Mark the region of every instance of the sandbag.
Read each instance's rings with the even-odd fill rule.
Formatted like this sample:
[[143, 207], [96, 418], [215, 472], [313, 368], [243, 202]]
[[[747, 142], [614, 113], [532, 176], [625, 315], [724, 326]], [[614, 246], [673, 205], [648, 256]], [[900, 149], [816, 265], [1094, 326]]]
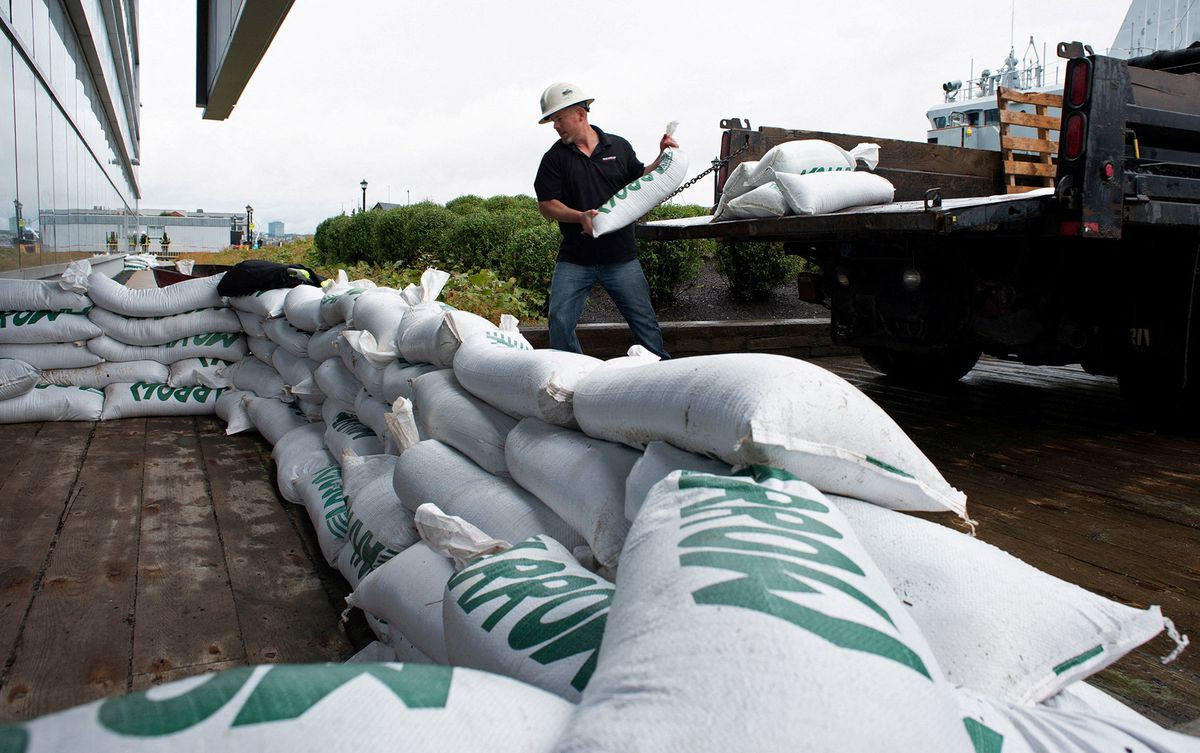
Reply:
[[284, 305], [289, 288], [277, 288], [276, 289], [262, 290], [245, 296], [232, 296], [228, 298], [229, 305], [239, 311], [257, 315], [266, 319], [282, 317], [284, 313]]
[[768, 150], [758, 162], [748, 179], [750, 188], [754, 188], [776, 179], [774, 174], [784, 173], [797, 175], [833, 172], [854, 171], [859, 160], [863, 161], [869, 170], [874, 170], [879, 160], [879, 148], [877, 144], [863, 143], [848, 151], [827, 141], [815, 139], [786, 141]]
[[329, 327], [345, 323], [352, 314], [354, 302], [366, 290], [377, 287], [373, 281], [367, 280], [348, 281], [345, 277], [345, 272], [339, 269], [337, 282], [324, 288], [324, 295], [320, 302], [320, 314], [325, 325]]
[[364, 388], [359, 391], [354, 403], [354, 411], [360, 422], [372, 430], [383, 442], [385, 454], [400, 454], [391, 436], [386, 418], [391, 411], [391, 406], [374, 397]]
[[594, 671], [614, 590], [613, 584], [581, 566], [567, 549], [548, 536], [537, 536], [518, 543], [507, 551], [476, 560], [448, 579], [442, 604], [446, 653], [451, 664], [478, 668], [519, 679], [572, 701], [578, 701]]
[[0, 345], [0, 357], [21, 360], [36, 368], [43, 370], [84, 368], [94, 366], [106, 360], [91, 351], [85, 343], [46, 343], [44, 344], [16, 344]]
[[53, 311], [80, 314], [86, 313], [93, 306], [93, 302], [86, 294], [86, 286], [83, 290], [63, 286], [60, 280], [38, 280], [0, 279], [0, 311]]
[[39, 381], [41, 372], [26, 362], [15, 359], [5, 358], [0, 358], [0, 401], [7, 400], [21, 396], [32, 390]]
[[598, 207], [599, 214], [592, 219], [594, 238], [627, 226], [646, 215], [683, 183], [688, 167], [688, 157], [681, 149], [667, 148], [661, 154], [658, 165], [655, 169], [626, 185]]
[[[296, 385], [313, 381], [315, 369], [320, 365], [316, 362], [312, 361], [306, 357], [297, 357], [282, 347], [275, 350], [272, 355], [272, 364], [289, 389]], [[311, 399], [314, 395], [310, 394], [305, 395]]]
[[846, 172], [842, 173], [823, 173], [804, 175], [777, 174], [776, 179], [779, 189], [793, 213], [800, 215], [811, 215], [835, 212], [851, 207], [887, 204], [893, 200], [895, 189], [889, 181], [881, 176], [865, 172]]
[[222, 377], [218, 376], [232, 364], [225, 360], [206, 358], [190, 358], [175, 362], [170, 365], [167, 378], [163, 380], [140, 379], [128, 381], [164, 381], [172, 387], [198, 386], [200, 385], [213, 386], [213, 382]]
[[951, 510], [965, 517], [966, 495], [950, 486], [930, 461], [885, 412], [858, 389], [833, 373], [805, 361], [769, 354], [720, 354], [649, 363], [635, 368], [598, 368], [579, 381], [574, 394], [574, 414], [585, 434], [639, 448], [653, 440], [667, 441], [679, 448], [717, 458], [733, 465], [767, 465], [791, 471], [824, 491], [843, 494], [897, 509], [934, 511]]
[[276, 398], [255, 396], [251, 394], [246, 396], [243, 401], [246, 412], [254, 426], [267, 441], [274, 446], [285, 436], [294, 429], [308, 425], [310, 422], [295, 404], [282, 402]]
[[158, 317], [223, 306], [224, 302], [217, 289], [223, 274], [183, 281], [163, 288], [131, 289], [99, 272], [92, 272], [88, 279], [88, 294], [97, 307], [130, 317]]
[[504, 450], [508, 467], [514, 480], [541, 500], [584, 538], [599, 563], [608, 567], [616, 565], [629, 525], [625, 517], [625, 481], [642, 454], [626, 446], [592, 438], [577, 431], [551, 425], [531, 417], [522, 420], [508, 435]]
[[[398, 398], [412, 399], [413, 394], [411, 381], [423, 375], [437, 371], [438, 367], [431, 364], [410, 364], [406, 361], [398, 360], [390, 363], [386, 366], [380, 376], [378, 385], [366, 386], [372, 395], [390, 404]], [[382, 394], [377, 395], [376, 388]]]
[[324, 292], [321, 288], [310, 285], [300, 285], [290, 289], [285, 299], [284, 308], [284, 316], [292, 326], [302, 331], [312, 333], [322, 329], [326, 326], [321, 316], [321, 301], [324, 296]]
[[463, 453], [477, 465], [492, 474], [506, 477], [510, 475], [505, 459], [505, 438], [517, 423], [515, 419], [467, 393], [457, 382], [452, 371], [447, 369], [429, 373], [412, 380], [413, 412], [418, 429], [425, 436], [439, 440]]
[[134, 346], [119, 342], [105, 335], [101, 335], [88, 341], [87, 348], [105, 360], [118, 361], [152, 360], [167, 364], [190, 358], [210, 358], [233, 362], [243, 358], [248, 352], [246, 338], [240, 333], [207, 333], [164, 343], [156, 346]]
[[652, 487], [676, 470], [686, 470], [724, 476], [729, 475], [732, 470], [730, 464], [679, 449], [665, 442], [653, 441], [648, 443], [644, 452], [632, 467], [625, 481], [624, 513], [627, 520], [632, 523], [635, 519]]
[[341, 466], [336, 463], [297, 479], [295, 487], [312, 523], [322, 555], [331, 566], [335, 565], [339, 554], [346, 541], [349, 515], [349, 509], [343, 487]]
[[264, 398], [272, 398], [290, 403], [293, 399], [287, 390], [282, 378], [273, 367], [260, 361], [256, 358], [246, 357], [219, 370], [210, 383], [213, 386], [231, 386], [239, 390], [247, 391]]
[[771, 181], [727, 202], [724, 210], [717, 218], [718, 220], [760, 218], [776, 218], [792, 213], [788, 203], [776, 181]]
[[351, 318], [349, 323], [353, 329], [368, 332], [374, 340], [374, 347], [365, 347], [362, 352], [379, 365], [386, 365], [387, 361], [399, 356], [396, 339], [401, 320], [411, 307], [398, 291], [387, 288], [375, 288], [364, 292], [355, 300]]
[[340, 359], [335, 358], [325, 360], [314, 370], [313, 379], [321, 391], [329, 398], [352, 405], [362, 387], [358, 379], [343, 364]]
[[549, 750], [564, 730], [573, 705], [544, 691], [513, 680], [467, 669], [415, 664], [302, 664], [246, 666], [181, 680], [122, 697], [106, 699], [20, 723], [7, 732], [8, 750], [33, 753], [76, 751], [85, 740], [88, 752], [131, 751], [254, 753], [385, 749], [426, 753], [457, 753], [486, 750], [490, 753], [538, 753]]
[[348, 456], [342, 458], [343, 484], [349, 507], [347, 546], [353, 551], [339, 559], [339, 566], [353, 568], [352, 576], [346, 577], [357, 584], [371, 572], [419, 540], [411, 512], [403, 507], [392, 486], [391, 479], [397, 457], [392, 455]]
[[215, 414], [226, 423], [225, 435], [232, 435], [255, 428], [252, 420], [249, 416], [244, 404], [244, 399], [253, 396], [252, 393], [230, 388], [226, 388], [215, 404]]
[[243, 332], [250, 337], [266, 338], [266, 333], [264, 326], [265, 318], [260, 315], [236, 309], [232, 309], [237, 317]]
[[535, 350], [518, 332], [493, 329], [470, 338], [459, 349], [454, 360], [454, 374], [458, 381], [468, 392], [515, 418], [534, 417], [558, 426], [575, 427], [572, 403], [575, 385], [586, 374], [602, 365], [603, 361], [586, 355], [556, 350]]
[[280, 318], [266, 320], [263, 325], [269, 339], [295, 356], [302, 358], [307, 357], [307, 349], [310, 335], [295, 328], [284, 319]]
[[338, 324], [313, 335], [309, 340], [307, 346], [307, 357], [319, 363], [337, 356], [338, 344], [341, 338], [341, 334], [348, 328], [346, 324]]
[[414, 326], [404, 327], [397, 343], [402, 358], [411, 363], [427, 363], [448, 370], [452, 365], [457, 351], [463, 342], [476, 335], [495, 329], [495, 325], [484, 318], [470, 312], [451, 310], [442, 311], [440, 315], [422, 317]]
[[383, 620], [435, 663], [448, 664], [443, 626], [443, 599], [446, 581], [455, 573], [452, 561], [433, 550], [422, 540], [397, 554], [364, 577], [352, 593], [346, 597], [347, 604]]
[[278, 344], [268, 338], [248, 337], [247, 340], [248, 349], [253, 356], [261, 362], [273, 369], [273, 365], [272, 356], [275, 350], [279, 348]]
[[152, 383], [169, 383], [170, 367], [164, 364], [153, 361], [132, 361], [128, 362], [105, 362], [93, 366], [81, 368], [45, 370], [41, 372], [40, 383], [86, 387], [104, 388], [112, 384], [141, 382]]
[[758, 160], [749, 160], [738, 164], [729, 174], [721, 190], [721, 199], [726, 200], [731, 200], [748, 192], [755, 187], [750, 184], [750, 179], [758, 165]]
[[423, 503], [434, 503], [449, 515], [458, 516], [495, 538], [513, 542], [545, 533], [571, 549], [584, 543], [583, 538], [542, 502], [511, 480], [492, 475], [452, 448], [431, 438], [405, 449], [397, 462], [393, 479], [394, 489], [407, 510], [414, 512]]
[[277, 485], [281, 496], [290, 502], [300, 503], [301, 499], [295, 484], [298, 479], [335, 463], [335, 459], [326, 451], [324, 442], [325, 424], [318, 422], [299, 426], [288, 432], [274, 444], [272, 454], [277, 470]]
[[758, 479], [677, 472], [655, 486], [631, 530], [621, 557], [620, 583], [614, 595], [597, 667], [557, 751], [779, 751], [797, 749], [829, 751], [972, 751], [954, 696], [915, 624], [855, 538], [851, 525], [815, 487], [782, 474], [763, 470]]
[[87, 317], [108, 336], [127, 345], [154, 346], [203, 333], [241, 333], [243, 329], [236, 312], [230, 308], [221, 307], [200, 310], [160, 317], [128, 317], [100, 308], [93, 308]]
[[55, 312], [51, 311], [0, 311], [0, 344], [29, 344], [74, 342], [88, 340], [101, 334], [101, 329], [88, 319], [88, 315]]
[[101, 418], [104, 400], [104, 391], [98, 388], [51, 385], [36, 385], [33, 389], [19, 396], [0, 401], [0, 424], [48, 421], [95, 421]]
[[1045, 573], [978, 539], [931, 522], [835, 495], [830, 497], [854, 527], [860, 541], [878, 565], [922, 631], [949, 680], [1000, 701], [1027, 705], [1050, 697], [1072, 683], [1101, 670], [1162, 631], [1169, 623], [1157, 605], [1142, 609], [1128, 607]]
[[108, 385], [104, 391], [105, 395], [102, 420], [137, 417], [159, 416], [214, 415], [216, 403], [223, 390], [200, 386], [174, 388], [166, 383], [138, 383], [129, 384], [117, 383]]
[[323, 406], [323, 415], [327, 427], [324, 436], [326, 447], [334, 458], [342, 458], [345, 451], [349, 450], [355, 455], [363, 456], [374, 455], [383, 455], [384, 446], [382, 440], [368, 427], [361, 422], [351, 408], [341, 408], [338, 401], [327, 399]]

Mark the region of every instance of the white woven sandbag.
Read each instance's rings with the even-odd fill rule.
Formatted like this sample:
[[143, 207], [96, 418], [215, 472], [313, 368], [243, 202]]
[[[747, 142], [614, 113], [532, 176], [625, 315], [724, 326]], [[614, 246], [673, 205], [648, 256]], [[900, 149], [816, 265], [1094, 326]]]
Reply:
[[82, 290], [65, 288], [56, 280], [36, 280], [0, 279], [0, 311], [57, 311], [84, 314], [93, 306], [93, 302], [86, 294], [86, 287]]
[[519, 333], [493, 329], [470, 338], [459, 349], [454, 361], [454, 373], [459, 383], [470, 393], [517, 419], [532, 416], [557, 426], [576, 427], [572, 405], [575, 384], [586, 374], [602, 365], [603, 361], [586, 355], [556, 350], [535, 350]]
[[1042, 701], [1038, 705], [1048, 708], [1066, 712], [1091, 714], [1113, 719], [1118, 719], [1139, 723], [1149, 721], [1146, 717], [1097, 687], [1081, 680], [1072, 683], [1054, 695]]
[[850, 521], [865, 549], [869, 552], [924, 633], [948, 679], [997, 700], [1020, 704], [1035, 703], [1051, 696], [1073, 682], [1097, 672], [1164, 630], [1168, 623], [1158, 606], [1141, 609], [1125, 606], [1043, 572], [983, 541], [937, 524], [836, 495], [831, 498]]
[[226, 423], [226, 435], [232, 435], [256, 428], [245, 407], [244, 400], [254, 395], [247, 392], [230, 388], [226, 388], [215, 404], [215, 414]]
[[239, 311], [254, 314], [267, 319], [282, 317], [284, 313], [284, 303], [290, 289], [286, 288], [259, 291], [245, 296], [236, 296], [228, 298], [229, 305]]
[[[377, 388], [373, 385], [367, 387], [372, 395], [390, 404], [400, 397], [411, 400], [413, 395], [411, 381], [423, 375], [437, 371], [438, 367], [431, 364], [410, 364], [406, 361], [399, 360], [388, 364], [384, 370]], [[379, 390], [381, 394], [376, 394], [375, 389]]]
[[243, 400], [243, 405], [251, 421], [260, 434], [273, 446], [294, 429], [308, 425], [309, 421], [295, 404], [283, 402], [274, 398], [256, 396], [249, 393]]
[[280, 496], [293, 503], [300, 503], [301, 499], [295, 484], [298, 479], [335, 463], [335, 459], [326, 451], [324, 441], [325, 423], [318, 422], [295, 427], [273, 444], [272, 457], [275, 462], [277, 471], [276, 478]]
[[627, 539], [598, 664], [558, 751], [728, 751], [732, 750], [909, 751], [972, 751], [954, 698], [920, 632], [858, 542], [848, 521], [814, 487], [794, 479], [725, 477], [678, 472], [654, 487]]
[[385, 365], [388, 360], [399, 357], [396, 340], [401, 321], [411, 307], [398, 291], [388, 288], [376, 288], [365, 291], [355, 300], [352, 315], [349, 323], [353, 329], [369, 333], [373, 339], [373, 347], [365, 347], [363, 352], [380, 366]]
[[681, 450], [665, 442], [655, 441], [648, 443], [645, 450], [631, 469], [625, 481], [624, 515], [629, 522], [634, 521], [652, 487], [676, 470], [685, 470], [720, 475], [729, 475], [732, 469], [728, 463]]
[[[29, 392], [38, 384], [41, 372], [26, 362], [9, 358], [0, 358], [0, 401], [16, 398]], [[50, 381], [46, 383], [55, 383]]]
[[36, 368], [43, 370], [85, 368], [101, 363], [105, 359], [89, 350], [86, 343], [50, 343], [46, 344], [16, 344], [0, 345], [0, 357], [21, 360]]
[[661, 154], [658, 166], [653, 170], [629, 183], [597, 208], [600, 213], [592, 219], [594, 238], [627, 226], [649, 213], [683, 183], [688, 167], [688, 157], [681, 149], [667, 148]]
[[312, 333], [322, 329], [326, 326], [321, 315], [321, 302], [325, 295], [322, 288], [312, 285], [303, 284], [290, 289], [285, 299], [284, 308], [284, 316], [291, 325], [302, 331]]
[[[140, 379], [128, 381], [164, 381], [172, 387], [195, 386], [199, 385], [214, 386], [213, 382], [221, 379], [220, 375], [232, 365], [230, 362], [219, 359], [203, 358], [190, 358], [172, 363], [169, 367], [167, 378], [163, 380]], [[228, 386], [223, 384], [215, 386]]]
[[384, 441], [359, 420], [352, 407], [342, 407], [339, 401], [328, 399], [322, 405], [322, 413], [327, 427], [324, 436], [326, 447], [334, 458], [342, 458], [347, 449], [355, 455], [362, 456], [384, 455]]
[[793, 213], [800, 215], [811, 215], [835, 212], [851, 207], [885, 204], [893, 201], [895, 189], [893, 185], [881, 176], [865, 172], [847, 172], [843, 173], [822, 173], [803, 175], [775, 174], [777, 184]]
[[295, 402], [297, 407], [305, 417], [311, 421], [323, 421], [323, 401], [319, 402], [313, 402], [304, 398], [297, 398]]
[[348, 327], [344, 324], [338, 324], [313, 335], [309, 340], [307, 346], [307, 357], [319, 363], [337, 356], [337, 350], [341, 335]]
[[95, 421], [100, 419], [103, 409], [104, 391], [98, 388], [39, 384], [26, 393], [0, 402], [0, 424], [48, 421]]
[[514, 480], [541, 500], [583, 536], [598, 562], [610, 568], [616, 564], [629, 527], [625, 516], [625, 481], [642, 454], [626, 446], [592, 438], [577, 431], [551, 425], [531, 417], [522, 420], [508, 435], [505, 450], [507, 464]]
[[419, 540], [411, 512], [404, 508], [392, 487], [391, 478], [397, 457], [393, 455], [357, 456], [347, 455], [341, 460], [343, 485], [349, 509], [346, 539], [346, 547], [351, 550], [338, 559], [340, 569], [350, 568], [352, 572], [346, 577], [357, 584], [371, 572]]
[[721, 192], [721, 199], [726, 200], [731, 200], [748, 192], [755, 187], [751, 184], [750, 179], [758, 165], [758, 160], [749, 160], [738, 164], [728, 175]]
[[289, 389], [294, 386], [307, 382], [312, 382], [314, 378], [314, 373], [319, 364], [305, 357], [297, 357], [282, 347], [275, 350], [272, 355], [272, 364]]
[[203, 333], [239, 333], [244, 330], [235, 310], [223, 307], [205, 309], [167, 316], [155, 317], [129, 317], [99, 308], [92, 309], [88, 315], [92, 322], [111, 338], [129, 345], [153, 346]]
[[50, 311], [0, 311], [0, 344], [33, 344], [75, 342], [88, 340], [101, 334], [101, 329], [92, 322], [86, 315], [54, 312]]
[[223, 390], [200, 386], [174, 388], [167, 384], [143, 383], [124, 384], [115, 383], [106, 386], [102, 420], [137, 417], [158, 416], [214, 415], [216, 410], [215, 405]]
[[402, 358], [411, 363], [426, 363], [448, 369], [453, 365], [455, 355], [462, 343], [475, 336], [495, 329], [495, 325], [484, 318], [469, 312], [453, 310], [446, 310], [438, 317], [429, 317], [422, 319], [414, 326], [404, 328], [398, 343]]
[[279, 348], [278, 344], [267, 338], [251, 337], [247, 337], [247, 343], [250, 353], [261, 362], [273, 368], [272, 356], [275, 350]]
[[433, 662], [448, 665], [443, 627], [442, 601], [446, 582], [455, 572], [451, 560], [430, 548], [425, 542], [419, 540], [369, 573], [346, 599], [348, 605], [359, 608], [385, 622], [409, 641]]
[[367, 280], [347, 281], [343, 270], [339, 270], [338, 277], [333, 284], [324, 289], [324, 295], [320, 303], [320, 314], [325, 325], [330, 327], [347, 322], [352, 314], [354, 301], [366, 290], [377, 287], [373, 281]]
[[310, 335], [295, 328], [284, 319], [279, 318], [265, 320], [264, 326], [268, 339], [297, 357], [307, 357], [307, 349]]
[[758, 162], [748, 179], [751, 189], [776, 179], [772, 172], [798, 175], [831, 172], [854, 171], [860, 159], [872, 170], [879, 164], [879, 145], [868, 143], [860, 144], [848, 151], [829, 142], [815, 139], [786, 141], [769, 149]]
[[515, 419], [471, 395], [458, 384], [452, 371], [444, 369], [420, 376], [412, 381], [413, 413], [418, 429], [427, 437], [437, 439], [461, 452], [489, 473], [506, 477], [510, 475], [505, 459], [505, 438], [517, 423]]
[[80, 368], [42, 370], [39, 383], [87, 387], [103, 388], [112, 384], [140, 382], [153, 383], [169, 383], [170, 366], [154, 361], [132, 361], [128, 362], [105, 362], [92, 366]]
[[[339, 351], [339, 359], [350, 372], [359, 384], [374, 394], [383, 390], [383, 381], [387, 366], [378, 364], [367, 356], [350, 347]], [[398, 359], [391, 359], [388, 363], [396, 363]], [[350, 339], [354, 339], [352, 334]], [[370, 338], [369, 334], [365, 337]]]
[[584, 543], [583, 538], [542, 502], [511, 480], [498, 477], [485, 471], [456, 450], [431, 438], [405, 449], [397, 462], [393, 479], [395, 491], [407, 509], [413, 512], [423, 503], [434, 503], [449, 515], [458, 516], [496, 538], [508, 541], [521, 541], [532, 536], [545, 533], [571, 549]]
[[959, 687], [956, 692], [964, 722], [978, 751], [1002, 751], [1007, 753], [1193, 753], [1200, 749], [1200, 742], [1196, 738], [1167, 730], [1144, 718], [1097, 713], [1093, 710], [1060, 710], [1037, 705], [1008, 704]]
[[348, 405], [352, 405], [362, 387], [358, 379], [343, 364], [338, 358], [324, 360], [314, 371], [313, 378], [319, 388], [327, 397]]
[[904, 431], [872, 400], [840, 377], [811, 363], [771, 354], [721, 354], [663, 361], [625, 369], [600, 368], [589, 373], [576, 387], [573, 406], [576, 418], [585, 434], [642, 448], [649, 441], [659, 440], [736, 465], [762, 464], [789, 470], [824, 491], [844, 494], [896, 509], [937, 511], [949, 509], [965, 517], [965, 495], [951, 487]]
[[88, 280], [88, 294], [97, 307], [130, 317], [153, 317], [173, 315], [201, 309], [224, 306], [223, 300], [216, 290], [223, 274], [179, 282], [163, 288], [131, 289], [99, 272], [92, 272]]
[[446, 584], [443, 613], [446, 654], [451, 664], [476, 668], [519, 679], [575, 702], [579, 699], [595, 669], [605, 625], [615, 589], [612, 583], [582, 567], [567, 549], [548, 536], [536, 536], [519, 543], [507, 551], [476, 560], [451, 577]]
[[266, 338], [266, 332], [264, 327], [265, 317], [258, 314], [251, 313], [232, 308], [244, 333], [251, 337]]
[[726, 205], [726, 212], [722, 214], [721, 219], [777, 218], [788, 214], [792, 212], [776, 181], [771, 181], [729, 201]]
[[372, 396], [364, 387], [359, 393], [354, 402], [354, 411], [360, 421], [369, 428], [380, 438], [383, 443], [385, 454], [399, 454], [388, 428], [386, 417], [391, 411], [391, 406]]
[[287, 390], [282, 378], [272, 366], [268, 365], [253, 357], [245, 357], [218, 371], [218, 375], [210, 382], [214, 386], [231, 386], [239, 390], [248, 391], [259, 397], [278, 399], [288, 403], [293, 399]]
[[101, 334], [88, 342], [88, 349], [105, 360], [118, 361], [152, 360], [167, 364], [190, 358], [210, 358], [234, 362], [244, 357], [248, 352], [245, 336], [240, 333], [207, 333], [152, 346], [131, 346]]
[[392, 664], [291, 664], [248, 666], [192, 677], [124, 696], [102, 700], [20, 723], [7, 736], [21, 753], [43, 753], [76, 750], [84, 740], [89, 753], [201, 753], [328, 752], [379, 748], [426, 753], [457, 753], [486, 750], [490, 753], [541, 753], [549, 751], [565, 727], [573, 707], [568, 701], [520, 682], [468, 669], [432, 665]]

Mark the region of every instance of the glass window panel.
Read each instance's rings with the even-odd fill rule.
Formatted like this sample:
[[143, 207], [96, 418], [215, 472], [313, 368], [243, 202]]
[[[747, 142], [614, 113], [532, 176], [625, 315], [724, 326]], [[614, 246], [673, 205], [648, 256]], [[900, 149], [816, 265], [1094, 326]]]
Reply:
[[[50, 70], [51, 63], [50, 58], [51, 49], [49, 41], [50, 32], [48, 0], [32, 0], [32, 6], [33, 37], [32, 38], [34, 59], [44, 72]], [[49, 0], [49, 1], [57, 4], [57, 0]]]
[[17, 197], [16, 150], [14, 126], [12, 76], [13, 47], [7, 36], [0, 33], [0, 89], [0, 218], [4, 219], [0, 227], [0, 271], [16, 268], [19, 263], [15, 248], [16, 227], [15, 204]]
[[67, 201], [65, 209], [66, 214], [65, 219], [67, 230], [67, 247], [69, 251], [74, 252], [78, 250], [78, 239], [76, 223], [78, 204], [78, 182], [77, 167], [78, 157], [77, 153], [78, 141], [76, 134], [69, 124], [64, 124], [64, 149], [66, 160], [66, 189]]
[[43, 255], [56, 251], [54, 233], [54, 163], [52, 103], [48, 93], [39, 85], [36, 95], [36, 126], [38, 165], [39, 203], [41, 214], [39, 221], [42, 243]]
[[12, 24], [23, 44], [32, 46], [33, 40], [33, 0], [12, 0], [11, 17]]
[[67, 146], [68, 142], [67, 133], [69, 129], [64, 116], [58, 109], [54, 107], [52, 114], [54, 161], [54, 198], [53, 205], [55, 209], [55, 236], [56, 250], [61, 253], [69, 251], [70, 240], [68, 234], [69, 226], [68, 222], [70, 201]]
[[56, 94], [62, 95], [66, 88], [66, 83], [74, 73], [68, 73], [67, 58], [67, 49], [65, 37], [68, 32], [66, 25], [67, 23], [61, 3], [52, 0], [48, 5], [49, 27], [50, 62], [49, 71], [53, 88]]
[[20, 204], [17, 220], [22, 266], [40, 265], [40, 231], [37, 140], [36, 131], [36, 110], [35, 77], [23, 58], [15, 57], [13, 61], [14, 85], [14, 101], [17, 168], [17, 198]]

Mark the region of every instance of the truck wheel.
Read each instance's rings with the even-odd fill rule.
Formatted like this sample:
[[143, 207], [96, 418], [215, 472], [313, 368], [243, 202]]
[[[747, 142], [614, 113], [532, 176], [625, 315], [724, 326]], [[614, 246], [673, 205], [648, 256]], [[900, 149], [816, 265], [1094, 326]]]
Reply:
[[862, 348], [862, 354], [867, 363], [895, 382], [918, 387], [943, 387], [960, 379], [974, 367], [982, 353], [979, 349], [968, 346], [957, 346], [926, 353], [892, 350], [881, 348]]

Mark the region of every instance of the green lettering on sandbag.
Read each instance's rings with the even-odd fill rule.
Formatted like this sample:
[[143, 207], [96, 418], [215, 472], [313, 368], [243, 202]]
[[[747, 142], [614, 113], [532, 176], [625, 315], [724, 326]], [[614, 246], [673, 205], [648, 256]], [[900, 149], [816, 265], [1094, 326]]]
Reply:
[[166, 401], [174, 397], [176, 390], [168, 385], [164, 384], [161, 384], [157, 386], [155, 397], [160, 401]]
[[[192, 400], [197, 403], [205, 403], [209, 397], [213, 395], [214, 390], [211, 388], [203, 386], [196, 386], [192, 388]], [[219, 396], [219, 388], [218, 389], [217, 396]]]
[[1091, 649], [1058, 665], [1053, 668], [1055, 675], [1061, 675], [1071, 669], [1084, 663], [1092, 658], [1101, 654], [1104, 650], [1103, 645], [1097, 645]]
[[491, 331], [485, 334], [486, 339], [494, 344], [508, 348], [528, 351], [533, 349], [528, 344], [508, 335], [498, 332]]
[[[544, 666], [579, 654], [588, 653], [588, 657], [572, 679], [571, 684], [576, 690], [583, 691], [595, 669], [601, 641], [615, 589], [609, 585], [568, 593], [548, 601], [518, 620], [509, 634], [508, 643], [512, 649], [524, 651], [548, 640], [550, 641], [529, 656]], [[572, 601], [593, 600], [575, 612], [550, 622], [544, 622], [545, 615]]]
[[212, 675], [190, 690], [178, 696], [161, 700], [150, 699], [144, 691], [104, 701], [98, 710], [98, 721], [103, 727], [117, 734], [139, 737], [153, 737], [174, 734], [205, 721], [231, 700], [250, 678], [255, 668], [244, 667], [228, 670]]
[[349, 527], [347, 536], [354, 552], [351, 562], [353, 566], [355, 558], [359, 560], [358, 572], [359, 578], [363, 577], [377, 566], [376, 562], [387, 547], [382, 543], [374, 540], [373, 532], [366, 528], [361, 520], [351, 516], [352, 521]]
[[865, 456], [865, 460], [870, 464], [897, 475], [911, 479], [916, 479], [913, 475], [874, 457], [870, 456]]
[[178, 403], [186, 403], [194, 395], [194, 391], [197, 389], [194, 385], [190, 387], [183, 387], [177, 388], [172, 391], [172, 396]]
[[19, 725], [18, 724], [0, 726], [0, 753], [24, 753], [28, 748], [29, 738], [29, 734], [27, 730]]
[[[485, 580], [469, 588], [456, 602], [468, 613], [489, 602], [498, 599], [503, 601], [482, 623], [482, 628], [489, 632], [517, 606], [526, 599], [543, 599], [586, 588], [594, 584], [595, 580], [575, 575], [561, 575], [565, 567], [562, 563], [543, 560], [532, 560], [511, 558], [499, 562], [491, 563], [491, 567], [477, 571], [485, 576]], [[480, 591], [484, 585], [500, 579], [512, 581], [485, 592]]]
[[1004, 737], [993, 729], [970, 717], [965, 717], [963, 721], [974, 749], [975, 753], [1002, 753]]
[[371, 437], [377, 437], [374, 431], [360, 422], [356, 415], [345, 412], [339, 412], [336, 417], [332, 426], [335, 431], [349, 435], [353, 439], [359, 439]]
[[444, 666], [409, 664], [397, 668], [379, 665], [343, 665], [332, 664], [323, 666], [285, 665], [273, 667], [256, 686], [232, 723], [232, 727], [296, 719], [343, 685], [364, 674], [379, 681], [410, 709], [427, 708], [445, 708], [450, 690], [453, 668]]

